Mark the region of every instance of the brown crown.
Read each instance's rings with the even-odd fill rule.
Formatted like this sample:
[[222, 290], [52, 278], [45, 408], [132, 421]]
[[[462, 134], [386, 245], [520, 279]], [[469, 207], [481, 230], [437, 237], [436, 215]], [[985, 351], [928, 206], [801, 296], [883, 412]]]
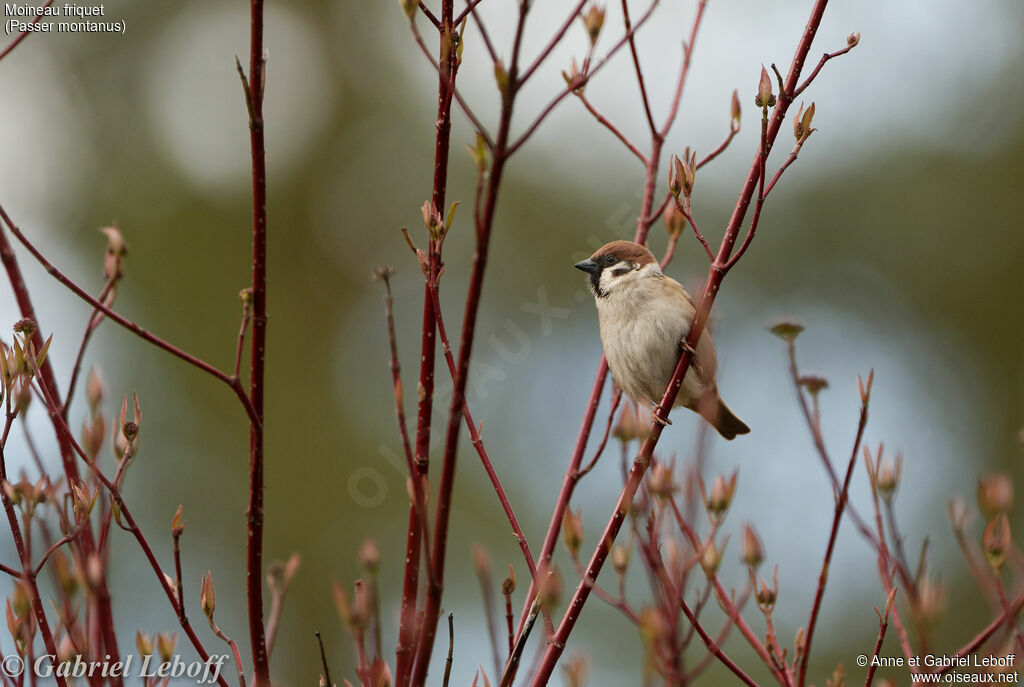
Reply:
[[631, 241], [618, 240], [606, 244], [590, 257], [594, 261], [600, 263], [600, 259], [608, 255], [613, 255], [619, 260], [632, 262], [642, 266], [651, 263], [656, 262], [654, 256], [645, 246]]

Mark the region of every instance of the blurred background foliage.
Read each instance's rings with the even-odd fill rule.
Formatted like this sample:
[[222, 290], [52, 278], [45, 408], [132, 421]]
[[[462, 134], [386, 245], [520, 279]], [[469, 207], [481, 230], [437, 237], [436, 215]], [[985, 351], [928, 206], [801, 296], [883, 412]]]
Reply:
[[[1022, 292], [1024, 241], [1018, 205], [1024, 152], [1021, 27], [1024, 10], [1017, 0], [905, 0], [899, 3], [832, 3], [816, 40], [812, 58], [862, 31], [860, 47], [828, 65], [805, 99], [817, 101], [816, 132], [767, 204], [757, 241], [727, 282], [714, 314], [723, 393], [754, 433], [727, 446], [715, 440], [710, 474], [741, 468], [731, 529], [748, 519], [759, 529], [782, 584], [775, 620], [785, 645], [805, 622], [826, 537], [833, 496], [797, 412], [780, 345], [764, 328], [778, 316], [796, 316], [809, 328], [798, 344], [801, 362], [832, 382], [822, 401], [826, 434], [836, 457], [848, 452], [856, 421], [855, 373], [877, 372], [867, 442], [907, 454], [897, 509], [912, 557], [930, 534], [932, 567], [948, 590], [948, 609], [934, 646], [952, 650], [991, 617], [959, 559], [945, 512], [954, 493], [972, 502], [978, 476], [997, 469], [1019, 477], [1024, 403]], [[409, 410], [414, 399], [422, 280], [398, 230], [405, 224], [420, 236], [419, 205], [430, 195], [437, 77], [413, 44], [397, 2], [268, 2], [269, 307], [266, 540], [267, 560], [301, 552], [304, 565], [290, 595], [272, 666], [279, 684], [310, 684], [319, 672], [313, 631], [323, 631], [336, 675], [354, 676], [352, 650], [330, 603], [330, 582], [358, 577], [355, 553], [366, 536], [381, 544], [386, 647], [394, 647], [408, 503], [392, 408], [380, 287], [368, 278], [373, 265], [396, 264], [395, 303]], [[247, 51], [247, 2], [110, 3], [105, 13], [127, 21], [127, 35], [34, 35], [0, 65], [0, 201], [57, 265], [95, 292], [102, 286], [103, 225], [117, 222], [132, 247], [116, 308], [145, 327], [223, 368], [230, 367], [250, 258], [247, 118], [233, 60]], [[600, 355], [595, 313], [572, 262], [606, 240], [633, 236], [643, 170], [571, 97], [510, 164], [500, 199], [469, 400], [526, 532], [539, 545]], [[246, 419], [227, 389], [114, 327], [103, 325], [89, 356], [109, 384], [108, 412], [114, 412], [122, 394], [137, 388], [145, 411], [141, 453], [127, 479], [126, 494], [165, 565], [170, 566], [170, 519], [184, 504], [186, 597], [198, 603], [200, 571], [215, 573], [220, 627], [246, 645], [243, 593], [247, 442]], [[757, 115], [752, 99], [761, 63], [788, 65], [810, 3], [710, 2], [679, 120], [666, 151], [711, 150], [727, 133], [730, 93], [739, 88], [744, 128], [725, 155], [698, 175], [693, 208], [707, 234], [719, 237], [757, 143]], [[498, 579], [509, 562], [528, 577], [497, 503], [468, 444], [460, 453], [445, 608], [456, 611], [455, 684], [468, 684], [477, 665], [491, 666], [468, 549], [475, 540], [489, 547]], [[871, 605], [884, 602], [872, 552], [850, 527], [842, 527], [811, 673], [819, 684], [835, 664], [870, 650], [878, 626]], [[463, 201], [447, 244], [442, 291], [449, 331], [457, 331], [473, 242], [468, 219], [474, 180], [468, 123], [458, 114], [453, 133], [450, 199]], [[566, 654], [589, 653], [593, 685], [636, 684], [642, 645], [624, 620], [594, 599]], [[135, 630], [172, 629], [173, 617], [132, 540], [119, 537], [112, 574], [121, 643], [132, 647]], [[88, 310], [19, 252], [44, 331], [55, 333], [52, 354], [63, 388]], [[639, 40], [656, 111], [665, 112], [694, 3], [665, 3]], [[588, 96], [645, 149], [644, 122], [625, 51], [587, 89]], [[586, 35], [578, 23], [523, 95], [515, 123], [520, 130], [563, 84], [559, 72], [585, 53]], [[485, 121], [493, 123], [498, 98], [478, 34], [469, 29], [460, 83]], [[614, 450], [578, 491], [590, 548], [619, 487]], [[526, 55], [536, 54], [571, 3], [537, 3], [527, 26]], [[706, 272], [701, 250], [687, 233], [670, 273], [697, 290]], [[512, 3], [493, 1], [480, 6], [502, 55], [509, 53]], [[688, 457], [697, 420], [682, 414], [661, 443], [662, 454]], [[35, 407], [30, 424], [53, 465], [59, 461], [43, 413]], [[725, 579], [736, 586], [744, 581], [735, 544], [726, 551]], [[621, 34], [621, 15], [611, 6], [599, 53]], [[868, 511], [867, 476], [857, 471], [852, 501]], [[7, 289], [2, 290], [0, 314], [8, 324], [18, 317]], [[784, 128], [772, 160], [780, 164], [792, 143]], [[728, 645], [743, 664], [752, 659], [745, 645]], [[630, 594], [642, 599], [645, 582], [634, 574]], [[666, 237], [658, 224], [650, 242], [660, 252]], [[557, 308], [547, 320], [535, 314], [539, 302]], [[731, 676], [713, 670], [707, 682], [730, 684]], [[73, 427], [85, 411], [81, 398], [72, 410]], [[30, 466], [22, 447], [9, 460]]]

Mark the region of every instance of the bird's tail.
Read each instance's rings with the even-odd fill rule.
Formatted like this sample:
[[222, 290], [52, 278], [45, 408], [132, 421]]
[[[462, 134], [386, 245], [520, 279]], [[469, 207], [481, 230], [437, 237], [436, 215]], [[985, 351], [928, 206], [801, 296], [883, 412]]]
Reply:
[[750, 433], [750, 428], [741, 420], [733, 412], [717, 395], [707, 399], [699, 404], [699, 414], [718, 431], [721, 436], [727, 440], [731, 440], [738, 435]]

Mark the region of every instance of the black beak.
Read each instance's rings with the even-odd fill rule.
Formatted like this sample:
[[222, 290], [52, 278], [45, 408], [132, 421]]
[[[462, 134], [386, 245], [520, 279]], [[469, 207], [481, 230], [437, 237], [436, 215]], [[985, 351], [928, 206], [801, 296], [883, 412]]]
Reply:
[[582, 261], [575, 264], [575, 268], [588, 273], [593, 274], [600, 270], [600, 266], [594, 261], [588, 258], [588, 259]]

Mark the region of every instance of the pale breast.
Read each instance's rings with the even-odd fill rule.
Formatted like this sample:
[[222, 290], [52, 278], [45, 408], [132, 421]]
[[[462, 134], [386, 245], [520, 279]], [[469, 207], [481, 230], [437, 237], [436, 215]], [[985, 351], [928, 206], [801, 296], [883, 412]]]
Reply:
[[[609, 367], [616, 382], [629, 398], [639, 403], [649, 404], [660, 399], [672, 375], [679, 351], [679, 341], [689, 329], [692, 308], [676, 299], [668, 300], [649, 297], [649, 294], [634, 294], [639, 297], [628, 298], [613, 294], [597, 300], [602, 341]], [[677, 398], [676, 405], [683, 405], [698, 397], [703, 386], [695, 370], [690, 368]], [[665, 307], [670, 304], [678, 307]]]

